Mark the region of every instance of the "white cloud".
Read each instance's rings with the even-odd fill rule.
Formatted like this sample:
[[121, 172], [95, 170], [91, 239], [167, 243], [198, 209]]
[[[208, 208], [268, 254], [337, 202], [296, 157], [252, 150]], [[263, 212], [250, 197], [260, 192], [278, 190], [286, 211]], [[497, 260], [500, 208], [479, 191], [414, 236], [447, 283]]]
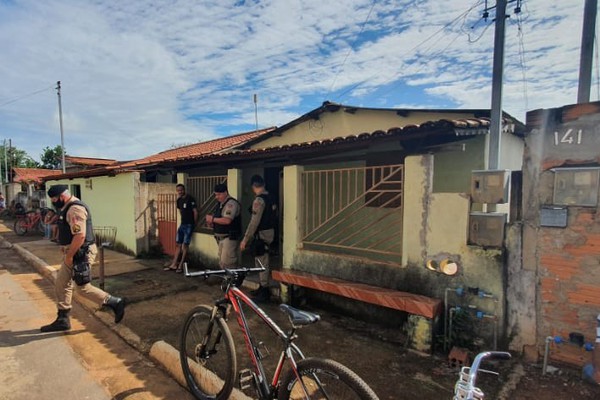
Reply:
[[[328, 3], [321, 0], [260, 1], [204, 0], [115, 2], [106, 0], [83, 2], [71, 0], [0, 2], [0, 68], [3, 84], [0, 88], [0, 137], [12, 138], [13, 144], [37, 158], [45, 146], [53, 147], [60, 142], [55, 81], [61, 80], [66, 149], [72, 155], [125, 159], [138, 158], [169, 148], [173, 144], [204, 140], [255, 128], [253, 93], [259, 94], [259, 126], [281, 125], [329, 100], [371, 107], [390, 107], [409, 103], [414, 108], [489, 107], [494, 28], [480, 19], [484, 2], [461, 0], [441, 3], [435, 0], [342, 0]], [[559, 106], [575, 102], [583, 5], [580, 0], [552, 0], [544, 2], [525, 1], [521, 15], [527, 83], [523, 82], [517, 20], [513, 14], [507, 23], [504, 101], [506, 111], [522, 119], [528, 109]], [[45, 88], [44, 92], [25, 96]]]

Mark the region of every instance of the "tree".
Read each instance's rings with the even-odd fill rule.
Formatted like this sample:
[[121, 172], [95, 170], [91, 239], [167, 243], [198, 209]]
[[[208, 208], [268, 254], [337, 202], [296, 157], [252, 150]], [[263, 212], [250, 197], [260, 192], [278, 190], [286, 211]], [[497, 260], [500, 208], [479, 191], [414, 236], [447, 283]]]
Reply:
[[59, 144], [53, 148], [51, 148], [48, 146], [43, 149], [43, 153], [40, 155], [41, 163], [41, 167], [49, 169], [59, 169], [62, 164], [62, 148]]
[[[18, 149], [14, 147], [8, 147], [7, 145], [6, 151], [7, 165], [9, 169], [15, 167], [35, 168], [39, 167], [39, 163], [32, 158], [23, 150]], [[2, 164], [2, 168], [4, 171], [5, 161], [5, 146], [0, 144], [0, 163]]]

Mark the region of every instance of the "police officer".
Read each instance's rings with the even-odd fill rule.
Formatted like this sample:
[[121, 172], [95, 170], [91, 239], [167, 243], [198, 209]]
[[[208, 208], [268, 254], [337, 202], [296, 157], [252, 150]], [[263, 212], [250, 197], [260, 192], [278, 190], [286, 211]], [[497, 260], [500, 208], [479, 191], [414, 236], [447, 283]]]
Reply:
[[256, 301], [267, 301], [270, 299], [269, 280], [270, 276], [269, 259], [269, 252], [268, 247], [274, 241], [276, 219], [275, 214], [275, 207], [269, 194], [265, 187], [264, 179], [259, 175], [254, 175], [251, 179], [251, 185], [255, 198], [250, 208], [251, 215], [251, 219], [247, 228], [244, 236], [240, 244], [240, 248], [243, 252], [251, 241], [252, 243], [256, 267], [264, 266], [267, 270], [259, 274], [259, 288], [251, 293]]
[[[55, 292], [57, 299], [58, 315], [55, 321], [50, 324], [41, 327], [41, 332], [65, 331], [71, 329], [69, 314], [72, 307], [72, 298], [74, 283], [74, 263], [91, 265], [97, 254], [91, 216], [88, 207], [76, 197], [70, 194], [67, 185], [54, 185], [47, 191], [55, 209], [59, 210], [58, 229], [58, 243], [63, 246], [64, 258], [55, 281]], [[75, 277], [77, 281], [79, 292], [87, 298], [100, 306], [107, 306], [113, 310], [115, 317], [115, 323], [119, 323], [123, 319], [125, 308], [125, 303], [123, 299], [113, 296], [93, 286], [88, 282], [92, 272], [87, 269], [87, 279], [79, 279], [81, 275]]]
[[238, 267], [238, 249], [239, 243], [242, 233], [242, 228], [240, 210], [240, 203], [235, 199], [229, 195], [226, 184], [217, 184], [214, 189], [215, 197], [218, 201], [213, 214], [206, 214], [206, 224], [214, 229], [214, 236], [218, 244], [218, 253], [219, 265], [222, 269]]

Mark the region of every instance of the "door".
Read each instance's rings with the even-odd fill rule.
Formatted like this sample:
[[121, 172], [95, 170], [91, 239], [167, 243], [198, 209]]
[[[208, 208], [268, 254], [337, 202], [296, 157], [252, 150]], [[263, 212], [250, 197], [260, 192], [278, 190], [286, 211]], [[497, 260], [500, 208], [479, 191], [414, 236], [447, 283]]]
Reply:
[[177, 194], [173, 193], [169, 193], [167, 194], [158, 194], [157, 209], [158, 230], [159, 234], [159, 241], [165, 254], [172, 256], [176, 253], [177, 211], [176, 204]]

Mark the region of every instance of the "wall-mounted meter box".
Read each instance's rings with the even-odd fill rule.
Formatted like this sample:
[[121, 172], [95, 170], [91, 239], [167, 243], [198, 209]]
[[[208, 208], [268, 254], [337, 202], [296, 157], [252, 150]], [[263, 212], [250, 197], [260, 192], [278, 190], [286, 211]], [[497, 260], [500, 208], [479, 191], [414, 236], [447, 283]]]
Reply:
[[476, 203], [499, 204], [508, 202], [510, 194], [510, 170], [477, 170], [472, 171], [471, 182], [471, 197], [473, 202]]
[[502, 213], [493, 213], [471, 212], [469, 222], [469, 244], [487, 247], [496, 247], [498, 248], [503, 246], [505, 225], [506, 221], [506, 214]]
[[583, 206], [589, 206], [593, 207], [598, 205], [598, 197], [600, 177], [600, 167], [580, 167], [575, 168], [555, 168], [551, 170], [555, 173], [554, 179], [553, 204], [558, 205]]

